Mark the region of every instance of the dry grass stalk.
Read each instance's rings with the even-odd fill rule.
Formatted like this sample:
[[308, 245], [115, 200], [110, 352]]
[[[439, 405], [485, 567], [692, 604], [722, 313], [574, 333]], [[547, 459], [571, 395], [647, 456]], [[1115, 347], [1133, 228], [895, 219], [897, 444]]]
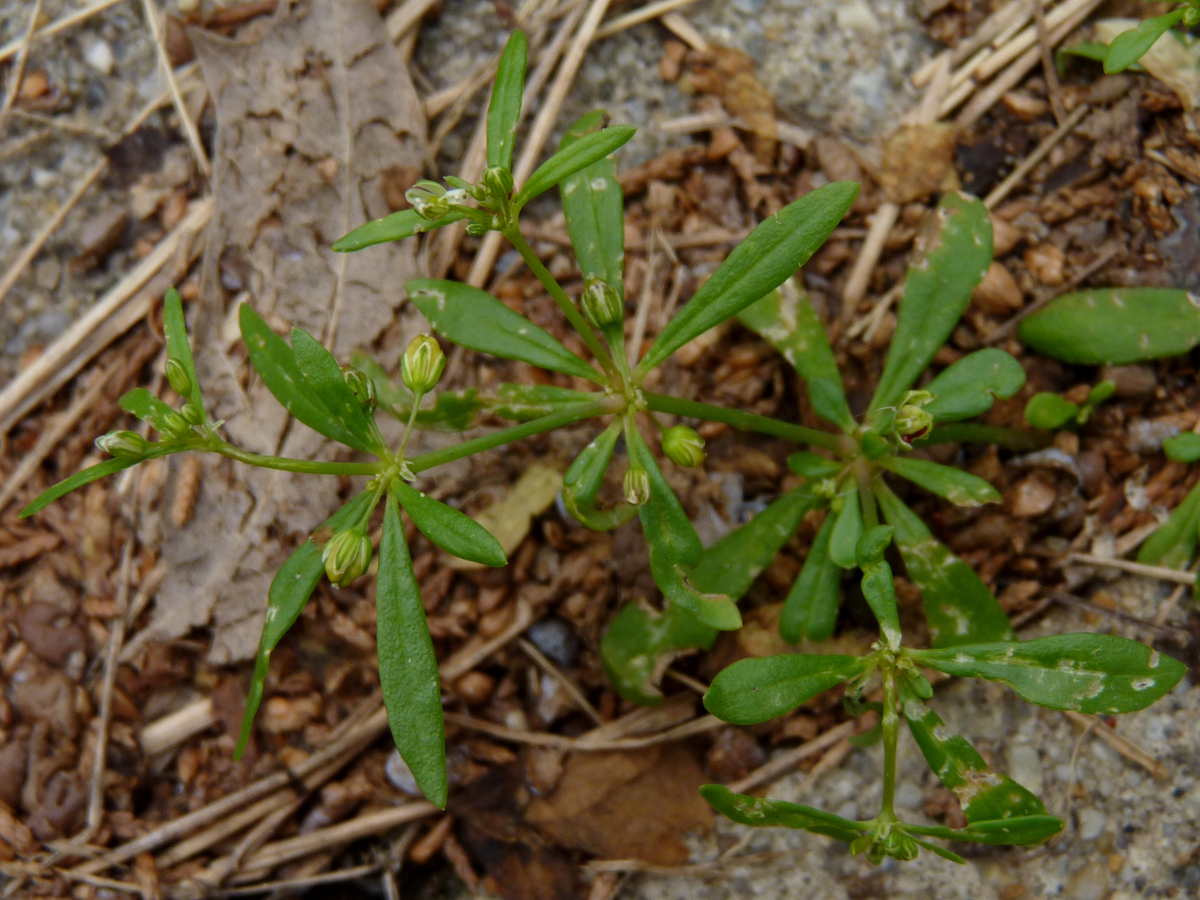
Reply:
[[6, 91], [3, 102], [0, 106], [0, 127], [2, 127], [15, 100], [23, 80], [25, 68], [42, 5], [43, 0], [34, 0], [26, 32], [21, 42], [17, 58], [8, 75]]
[[[67, 15], [37, 30], [32, 36], [32, 43], [48, 38], [85, 21], [95, 15], [125, 0], [98, 0], [90, 5]], [[0, 47], [0, 63], [8, 60], [19, 52], [24, 43], [24, 39], [18, 38]]]
[[161, 21], [152, 0], [142, 0], [143, 11], [155, 45], [160, 66], [168, 82], [168, 89], [198, 167], [205, 178], [211, 178], [212, 168], [195, 123], [190, 115], [185, 103], [165, 46]]
[[666, 15], [696, 2], [696, 0], [659, 0], [605, 22], [596, 32], [594, 39], [598, 40], [612, 36], [634, 26]]
[[448, 723], [489, 735], [498, 739], [518, 744], [555, 747], [559, 749], [580, 752], [603, 752], [639, 749], [659, 744], [673, 742], [722, 727], [726, 724], [712, 715], [705, 715], [658, 733], [642, 737], [610, 739], [591, 738], [595, 731], [586, 734], [579, 738], [573, 738], [546, 732], [526, 732], [491, 723], [466, 715], [446, 712], [445, 717]]
[[823, 734], [784, 753], [737, 781], [727, 785], [730, 790], [740, 794], [758, 786], [776, 779], [796, 766], [799, 762], [825, 750], [854, 734], [858, 726], [855, 721], [848, 721], [833, 728]]
[[699, 52], [707, 52], [709, 45], [706, 39], [678, 12], [670, 12], [661, 17], [662, 24], [691, 48]]
[[1091, 109], [1086, 103], [1076, 108], [1053, 133], [1048, 136], [998, 185], [986, 197], [983, 202], [989, 210], [994, 208], [1006, 198], [1016, 186], [1022, 182], [1032, 169], [1046, 157], [1082, 120]]
[[1122, 559], [1101, 557], [1090, 554], [1072, 553], [1067, 556], [1067, 562], [1077, 563], [1121, 570], [1131, 574], [1144, 576], [1183, 585], [1195, 585], [1197, 581], [1197, 574], [1188, 571], [1144, 564]]
[[373, 863], [342, 869], [327, 873], [299, 878], [287, 879], [250, 885], [245, 887], [223, 889], [215, 893], [215, 897], [237, 897], [296, 890], [343, 882], [369, 876], [379, 872], [382, 867], [380, 863]]
[[1091, 730], [1111, 747], [1124, 757], [1140, 766], [1157, 779], [1165, 779], [1168, 775], [1167, 769], [1140, 747], [1120, 735], [1103, 721], [1093, 716], [1069, 710], [1063, 713], [1071, 721], [1078, 726]]
[[454, 653], [440, 664], [439, 671], [444, 682], [452, 682], [473, 669], [480, 663], [522, 633], [533, 621], [532, 608], [523, 598], [518, 598], [515, 617], [509, 626], [489, 641], [480, 641], [479, 636], [474, 636]]
[[[963, 39], [953, 48], [943, 51], [920, 67], [910, 78], [910, 83], [916, 88], [923, 88], [931, 81], [936, 67], [946, 58], [952, 67], [959, 66], [1018, 22], [1021, 28], [1027, 23], [1032, 12], [1032, 0], [1012, 0], [991, 14], [970, 37]], [[1056, 0], [1042, 0], [1043, 6], [1052, 4]]]
[[0, 434], [4, 434], [35, 406], [53, 394], [112, 341], [139, 321], [159, 298], [141, 289], [170, 261], [175, 261], [181, 276], [199, 252], [194, 239], [207, 225], [213, 209], [212, 198], [193, 202], [187, 214], [173, 232], [166, 237], [91, 309], [62, 335], [28, 368], [10, 382], [0, 395]]
[[396, 42], [418, 26], [423, 17], [438, 4], [441, 0], [406, 0], [387, 16], [385, 23], [388, 36], [391, 41]]
[[1045, 11], [1041, 3], [1035, 2], [1033, 7], [1040, 54], [1050, 103], [1056, 121], [1061, 125], [1066, 117], [1066, 111], [1062, 96], [1061, 86], [1054, 60]]
[[843, 322], [849, 322], [856, 312], [858, 303], [865, 295], [871, 276], [900, 213], [900, 205], [890, 201], [885, 201], [880, 204], [871, 218], [871, 223], [868, 233], [846, 283], [843, 293], [841, 315]]
[[557, 682], [568, 694], [582, 711], [598, 725], [602, 723], [602, 719], [594, 706], [590, 703], [577, 684], [550, 660], [534, 645], [526, 639], [519, 638], [517, 643], [521, 650], [533, 660], [537, 666]]

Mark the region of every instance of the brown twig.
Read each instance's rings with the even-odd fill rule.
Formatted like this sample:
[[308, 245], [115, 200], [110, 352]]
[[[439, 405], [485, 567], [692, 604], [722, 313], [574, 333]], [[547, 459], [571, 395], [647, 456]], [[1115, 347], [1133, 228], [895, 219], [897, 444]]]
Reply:
[[1093, 729], [1096, 735], [1124, 757], [1140, 766], [1157, 779], [1165, 779], [1168, 775], [1167, 769], [1145, 751], [1127, 739], [1116, 733], [1114, 729], [1095, 717], [1074, 711], [1066, 710], [1063, 714], [1075, 724], [1086, 729]]
[[595, 39], [598, 40], [612, 36], [634, 26], [666, 15], [696, 2], [696, 0], [658, 0], [605, 22], [595, 33]]
[[[125, 0], [99, 0], [89, 6], [69, 14], [37, 30], [32, 36], [33, 43], [60, 33]], [[0, 62], [4, 62], [19, 52], [24, 44], [24, 39], [18, 38], [0, 47]]]
[[212, 168], [195, 123], [192, 119], [185, 103], [165, 46], [160, 18], [152, 0], [142, 0], [143, 11], [155, 46], [161, 68], [168, 83], [168, 89], [193, 155], [202, 174], [207, 178], [211, 178]]
[[1039, 163], [1073, 130], [1091, 109], [1086, 103], [1073, 110], [1050, 135], [1046, 138], [998, 185], [985, 197], [984, 204], [989, 210], [993, 209], [1008, 196], [1011, 192], [1029, 173]]
[[520, 731], [465, 715], [445, 712], [445, 718], [447, 722], [517, 744], [554, 747], [565, 750], [581, 752], [601, 752], [638, 749], [662, 743], [669, 743], [721, 727], [725, 724], [714, 716], [706, 715], [658, 733], [642, 737], [607, 739], [590, 737], [591, 732], [577, 739], [547, 732], [534, 732]]
[[1067, 562], [1117, 569], [1132, 574], [1190, 586], [1197, 584], [1197, 574], [1192, 572], [1164, 567], [1149, 565], [1119, 558], [1109, 558], [1096, 556], [1091, 554], [1072, 553], [1067, 556]]
[[1056, 121], [1062, 126], [1066, 117], [1066, 111], [1062, 96], [1061, 86], [1053, 57], [1053, 52], [1043, 4], [1036, 0], [1033, 4], [1034, 16], [1045, 81], [1052, 111]]
[[521, 650], [533, 660], [536, 665], [557, 682], [571, 697], [579, 708], [598, 725], [603, 724], [600, 714], [588, 700], [578, 685], [541, 652], [538, 648], [526, 639], [518, 638], [517, 643]]
[[821, 735], [786, 752], [750, 773], [745, 777], [726, 786], [735, 793], [744, 793], [756, 787], [774, 780], [795, 767], [799, 762], [825, 750], [854, 734], [858, 727], [858, 723], [854, 721], [847, 721], [833, 728]]
[[26, 63], [28, 58], [41, 9], [43, 0], [34, 0], [26, 32], [21, 42], [15, 63], [10, 70], [3, 103], [0, 107], [0, 127], [2, 127], [15, 100], [23, 81]]

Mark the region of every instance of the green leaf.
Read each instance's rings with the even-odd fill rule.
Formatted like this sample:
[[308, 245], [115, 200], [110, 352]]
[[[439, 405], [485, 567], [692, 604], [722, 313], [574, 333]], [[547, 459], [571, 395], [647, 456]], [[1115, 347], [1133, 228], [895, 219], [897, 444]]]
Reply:
[[376, 592], [378, 649], [380, 680], [390, 727], [395, 744], [425, 797], [438, 807], [444, 808], [447, 800], [447, 783], [444, 726], [437, 663], [396, 500], [390, 492], [386, 500]]
[[858, 193], [858, 184], [851, 182], [836, 182], [824, 186], [795, 201], [762, 222], [733, 250], [725, 261], [663, 330], [637, 368], [635, 376], [640, 378], [668, 358], [683, 345], [723, 321], [732, 317], [779, 286], [810, 258], [845, 215]]
[[171, 286], [164, 297], [164, 332], [169, 358], [177, 359], [183, 366], [191, 382], [191, 389], [187, 399], [203, 413], [204, 407], [200, 384], [196, 372], [192, 353], [187, 334], [181, 299], [175, 288]]
[[317, 401], [321, 402], [341, 425], [357, 437], [359, 441], [373, 452], [382, 453], [386, 450], [377, 437], [366, 414], [347, 383], [340, 366], [330, 352], [309, 334], [298, 328], [292, 328], [292, 347], [296, 362], [302, 376]]
[[487, 114], [487, 167], [511, 167], [516, 132], [521, 110], [527, 60], [527, 43], [523, 33], [517, 29], [509, 38], [498, 65]]
[[793, 276], [769, 294], [739, 312], [739, 320], [769, 342], [807, 382], [810, 400], [817, 414], [846, 431], [854, 429], [854, 420], [850, 413], [840, 375], [824, 326], [816, 314], [807, 295]]
[[805, 830], [838, 839], [848, 843], [870, 828], [868, 824], [851, 821], [815, 808], [785, 801], [760, 798], [734, 793], [722, 785], [708, 784], [698, 789], [705, 800], [724, 816], [743, 825], [758, 827], [769, 827], [774, 826]]
[[828, 514], [816, 535], [799, 575], [786, 599], [782, 610], [779, 627], [781, 636], [789, 643], [795, 644], [806, 638], [812, 641], [825, 641], [832, 635], [836, 622], [842, 569], [829, 556], [830, 540], [836, 519], [832, 514]]
[[992, 260], [993, 239], [989, 214], [981, 201], [961, 193], [949, 193], [940, 201], [935, 219], [927, 227], [940, 227], [940, 232], [926, 236], [923, 259], [908, 268], [895, 331], [882, 375], [869, 409], [874, 412], [897, 406], [950, 335], [970, 300], [973, 291], [983, 278]]
[[496, 538], [481, 525], [465, 514], [412, 488], [397, 478], [390, 486], [401, 505], [421, 532], [434, 544], [452, 555], [488, 566], [499, 567], [507, 565], [506, 554]]
[[1187, 672], [1183, 664], [1140, 643], [1107, 634], [1066, 634], [1017, 643], [1007, 642], [959, 646], [942, 650], [910, 651], [913, 658], [923, 665], [951, 675], [982, 678], [1007, 684], [1024, 700], [1050, 708], [1102, 714], [1118, 714], [1143, 709], [1172, 689]]
[[1065, 362], [1090, 365], [1120, 365], [1185, 353], [1200, 343], [1200, 300], [1183, 290], [1148, 288], [1106, 288], [1066, 294], [1055, 299], [1045, 308], [1021, 321], [1019, 338], [1032, 349]]
[[856, 552], [858, 565], [862, 566], [882, 560], [887, 548], [892, 543], [894, 530], [890, 525], [877, 525], [865, 531], [859, 541]]
[[1025, 373], [1019, 362], [1006, 352], [992, 347], [968, 355], [948, 367], [924, 388], [936, 397], [924, 408], [938, 422], [958, 421], [978, 415], [990, 409], [996, 398], [1006, 399], [1015, 395], [1025, 383]]
[[[322, 551], [311, 536], [294, 550], [273, 578], [268, 593], [268, 602], [253, 675], [248, 691], [241, 729], [234, 755], [235, 761], [240, 759], [251, 734], [252, 725], [263, 696], [263, 688], [268, 672], [271, 653], [295, 622], [324, 574]], [[350, 501], [324, 523], [321, 530], [338, 531], [365, 519], [375, 498], [373, 491], [364, 491]]]
[[1163, 450], [1167, 457], [1172, 460], [1187, 463], [1193, 463], [1200, 459], [1200, 434], [1192, 432], [1186, 432], [1166, 440], [1163, 444]]
[[611, 126], [583, 136], [563, 147], [535, 171], [513, 199], [512, 203], [514, 214], [532, 199], [576, 173], [607, 157], [633, 137], [636, 129], [629, 126]]
[[1065, 76], [1069, 57], [1075, 56], [1103, 63], [1107, 57], [1108, 45], [1102, 42], [1088, 41], [1081, 41], [1071, 45], [1061, 46], [1055, 52], [1055, 65], [1060, 77]]
[[1045, 807], [1034, 794], [1007, 776], [991, 773], [985, 760], [965, 738], [949, 733], [940, 717], [911, 692], [901, 688], [902, 711], [917, 744], [929, 765], [945, 786], [953, 791], [959, 799], [968, 822], [985, 821], [1015, 817], [1047, 815]]
[[863, 523], [862, 512], [857, 487], [851, 487], [848, 492], [842, 495], [843, 505], [841, 509], [836, 515], [836, 520], [830, 536], [829, 553], [830, 558], [843, 569], [851, 569], [857, 567], [857, 552], [858, 544], [863, 532]]
[[956, 841], [966, 841], [994, 845], [1014, 845], [1023, 846], [1041, 844], [1063, 829], [1063, 821], [1051, 815], [1039, 815], [971, 823], [969, 828], [961, 830], [950, 829], [944, 826], [922, 826], [907, 824], [903, 826], [906, 832]]
[[637, 507], [623, 501], [611, 508], [602, 510], [597, 507], [596, 498], [624, 424], [618, 419], [580, 452], [564, 476], [562, 495], [563, 501], [568, 510], [581, 524], [598, 531], [610, 530], [628, 521], [638, 513]]
[[813, 697], [832, 687], [867, 671], [874, 664], [867, 658], [839, 655], [781, 654], [768, 657], [744, 659], [734, 663], [720, 672], [704, 696], [704, 704], [710, 713], [731, 724], [746, 725], [764, 722], [789, 712]]
[[735, 630], [741, 626], [742, 620], [736, 605], [727, 595], [702, 593], [690, 584], [688, 578], [691, 569], [701, 561], [703, 549], [692, 525], [674, 493], [666, 482], [649, 449], [636, 429], [630, 427], [626, 432], [630, 464], [643, 466], [649, 475], [651, 494], [649, 501], [637, 508], [649, 550], [651, 571], [657, 585], [669, 601], [704, 623], [719, 630]]
[[987, 587], [970, 566], [957, 557], [943, 544], [935, 539], [920, 518], [880, 480], [876, 485], [876, 494], [884, 519], [895, 528], [894, 539], [900, 550], [908, 577], [920, 589], [933, 647], [951, 647], [962, 644], [1015, 639], [1007, 616]]
[[1122, 72], [1142, 57], [1162, 35], [1182, 20], [1186, 12], [1186, 8], [1181, 8], [1164, 15], [1144, 20], [1135, 28], [1120, 34], [1112, 41], [1104, 58], [1104, 70], [1107, 75]]
[[657, 706], [664, 697], [658, 685], [663, 669], [681, 653], [694, 649], [710, 649], [719, 632], [669, 603], [659, 615], [648, 614], [635, 602], [623, 606], [611, 623], [600, 645], [600, 657], [611, 684], [624, 699], [645, 706]]
[[1165, 521], [1145, 542], [1139, 550], [1138, 561], [1145, 564], [1159, 565], [1171, 568], [1183, 568], [1195, 554], [1200, 528], [1200, 485], [1196, 485]]
[[[590, 279], [600, 279], [616, 289], [620, 297], [624, 299], [623, 273], [624, 243], [623, 195], [612, 160], [605, 158], [561, 181], [560, 188], [563, 209], [572, 246], [585, 283]], [[600, 127], [606, 116], [601, 110], [583, 117], [569, 128], [560, 145], [560, 151]]]
[[998, 491], [986, 481], [965, 471], [933, 462], [909, 457], [884, 457], [879, 460], [880, 465], [900, 476], [960, 506], [975, 507], [992, 502], [999, 502], [1001, 497]]
[[1048, 392], [1041, 392], [1031, 397], [1027, 404], [1024, 413], [1025, 420], [1033, 427], [1044, 430], [1056, 430], [1075, 420], [1081, 410], [1077, 404], [1068, 401], [1056, 394]]
[[407, 290], [410, 298], [430, 322], [434, 329], [456, 344], [503, 358], [522, 360], [538, 367], [584, 378], [603, 385], [603, 379], [595, 369], [570, 351], [551, 335], [482, 290], [458, 282], [424, 279], [408, 281]]
[[170, 435], [168, 420], [179, 415], [175, 410], [166, 403], [153, 395], [147, 389], [138, 387], [121, 396], [119, 404], [122, 409], [142, 420], [150, 423], [155, 430], [164, 435]]
[[379, 219], [368, 222], [352, 231], [333, 244], [331, 249], [337, 252], [354, 252], [378, 244], [406, 238], [451, 224], [464, 218], [465, 214], [453, 209], [440, 219], [428, 220], [420, 216], [412, 209], [404, 209]]
[[327, 438], [365, 452], [371, 452], [371, 446], [362, 440], [337, 417], [309, 388], [298, 364], [293, 349], [268, 326], [249, 304], [242, 304], [239, 310], [240, 329], [253, 367], [272, 394], [292, 416]]
[[736, 600], [745, 595], [754, 580], [770, 563], [795, 532], [807, 512], [820, 502], [807, 487], [803, 486], [781, 496], [744, 525], [733, 531], [707, 549], [700, 563], [691, 574], [691, 581], [700, 591], [725, 594]]
[[790, 469], [797, 474], [808, 479], [817, 480], [836, 476], [840, 474], [845, 467], [845, 463], [840, 461], [827, 459], [809, 451], [801, 451], [788, 456], [787, 463]]
[[879, 624], [881, 633], [887, 646], [891, 648], [899, 648], [901, 639], [901, 633], [892, 570], [886, 561], [880, 560], [863, 564], [862, 592]]
[[113, 458], [82, 470], [46, 490], [19, 512], [19, 518], [27, 518], [42, 510], [51, 503], [77, 488], [135, 465], [142, 460]]

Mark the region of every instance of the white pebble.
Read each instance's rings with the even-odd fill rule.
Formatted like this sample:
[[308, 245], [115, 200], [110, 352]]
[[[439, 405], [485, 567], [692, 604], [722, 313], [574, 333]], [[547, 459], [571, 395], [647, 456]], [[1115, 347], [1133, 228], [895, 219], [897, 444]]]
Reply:
[[1094, 808], [1085, 808], [1079, 812], [1079, 836], [1082, 840], [1091, 841], [1099, 837], [1103, 832], [1107, 823], [1107, 816], [1099, 810]]
[[106, 41], [99, 39], [91, 44], [85, 52], [85, 60], [89, 66], [106, 76], [112, 73], [114, 62], [112, 50]]

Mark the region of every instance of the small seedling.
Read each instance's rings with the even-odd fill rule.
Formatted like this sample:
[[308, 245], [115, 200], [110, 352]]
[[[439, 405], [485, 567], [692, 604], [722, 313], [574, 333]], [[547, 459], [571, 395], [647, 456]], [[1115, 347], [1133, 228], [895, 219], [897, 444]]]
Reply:
[[1041, 430], [1056, 430], [1069, 427], [1074, 428], [1086, 424], [1098, 406], [1112, 397], [1116, 385], [1110, 381], [1103, 381], [1093, 387], [1080, 405], [1051, 392], [1040, 392], [1029, 399], [1023, 415], [1030, 426]]

